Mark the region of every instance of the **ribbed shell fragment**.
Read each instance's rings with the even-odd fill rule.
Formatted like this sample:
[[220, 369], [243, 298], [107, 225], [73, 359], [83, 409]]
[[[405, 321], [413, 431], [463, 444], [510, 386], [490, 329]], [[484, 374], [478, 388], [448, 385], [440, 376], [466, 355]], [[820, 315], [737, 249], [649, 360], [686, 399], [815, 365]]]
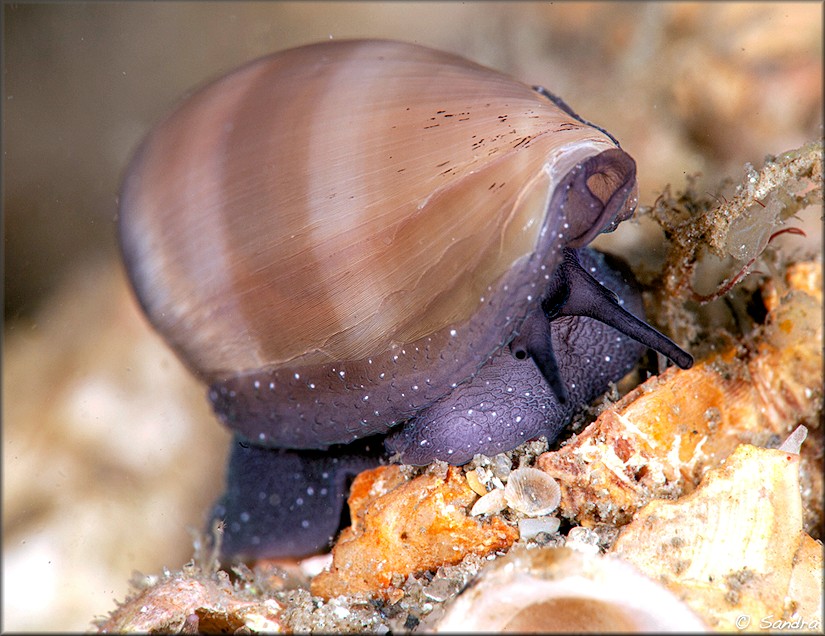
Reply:
[[543, 471], [533, 468], [519, 468], [511, 473], [504, 490], [504, 497], [509, 507], [528, 516], [535, 517], [546, 515], [555, 510], [559, 506], [561, 494], [559, 486], [555, 479]]

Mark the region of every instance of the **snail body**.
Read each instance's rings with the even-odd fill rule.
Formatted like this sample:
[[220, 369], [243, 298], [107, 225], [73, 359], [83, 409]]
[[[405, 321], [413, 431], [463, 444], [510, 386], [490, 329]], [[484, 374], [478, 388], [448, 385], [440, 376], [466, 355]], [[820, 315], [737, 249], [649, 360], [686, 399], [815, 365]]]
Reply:
[[[509, 451], [524, 435], [556, 437], [579, 404], [589, 401], [634, 365], [646, 345], [654, 347], [684, 366], [691, 357], [633, 315], [642, 311], [632, 287], [585, 248], [593, 237], [632, 215], [636, 202], [635, 164], [609, 134], [577, 117], [561, 100], [454, 55], [396, 41], [330, 41], [297, 48], [256, 60], [194, 93], [148, 135], [128, 170], [121, 193], [119, 235], [129, 276], [148, 319], [193, 372], [210, 386], [209, 397], [219, 418], [237, 433], [239, 442], [230, 460], [228, 493], [214, 514], [254, 520], [228, 523], [228, 551], [243, 554], [301, 553], [308, 548], [260, 540], [264, 520], [280, 534], [294, 521], [274, 504], [254, 515], [248, 512], [263, 500], [262, 473], [275, 479], [288, 464], [297, 488], [341, 496], [346, 487], [340, 476], [363, 465], [363, 449], [375, 462], [381, 445], [356, 441], [391, 432], [386, 446], [410, 464], [439, 459], [461, 464], [475, 453]], [[334, 504], [318, 501], [311, 516], [339, 517]], [[329, 532], [304, 532], [316, 549]], [[623, 301], [600, 285], [599, 277], [613, 282]], [[508, 389], [530, 399], [509, 400]], [[574, 343], [563, 334], [578, 333]]]

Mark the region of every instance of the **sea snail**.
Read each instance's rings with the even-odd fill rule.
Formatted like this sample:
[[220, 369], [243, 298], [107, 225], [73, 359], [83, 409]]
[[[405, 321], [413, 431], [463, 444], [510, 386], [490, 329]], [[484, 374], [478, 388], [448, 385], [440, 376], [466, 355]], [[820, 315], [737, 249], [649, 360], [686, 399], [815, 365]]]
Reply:
[[228, 465], [227, 491], [211, 513], [226, 522], [223, 555], [246, 557], [299, 556], [323, 549], [338, 528], [349, 476], [390, 452], [405, 463], [466, 462], [476, 453], [496, 454], [542, 434], [554, 441], [579, 406], [592, 400], [634, 366], [647, 346], [686, 368], [692, 357], [636, 316], [644, 313], [630, 277], [584, 246], [634, 213], [636, 201], [635, 163], [608, 133], [581, 118], [552, 94], [448, 53], [396, 41], [328, 41], [284, 51], [253, 61], [195, 92], [146, 137], [129, 167], [121, 191], [118, 230], [125, 263], [137, 297], [148, 318], [184, 362], [209, 388], [209, 397], [219, 418], [237, 434]]

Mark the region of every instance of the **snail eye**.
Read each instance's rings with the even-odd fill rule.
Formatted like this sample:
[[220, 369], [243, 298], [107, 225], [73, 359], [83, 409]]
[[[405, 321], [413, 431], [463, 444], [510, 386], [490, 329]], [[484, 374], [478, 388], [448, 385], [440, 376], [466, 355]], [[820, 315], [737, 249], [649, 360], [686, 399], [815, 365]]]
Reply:
[[550, 322], [544, 315], [540, 308], [530, 313], [523, 324], [520, 332], [511, 343], [510, 348], [515, 359], [520, 360], [532, 359], [560, 403], [565, 404], [568, 400], [568, 395], [552, 345]]

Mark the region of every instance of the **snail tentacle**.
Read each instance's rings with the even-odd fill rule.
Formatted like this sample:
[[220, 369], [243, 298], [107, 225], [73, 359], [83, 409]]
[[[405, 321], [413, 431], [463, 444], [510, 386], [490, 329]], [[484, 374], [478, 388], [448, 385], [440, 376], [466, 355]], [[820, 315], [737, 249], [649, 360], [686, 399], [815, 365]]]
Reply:
[[689, 369], [693, 364], [693, 357], [660, 332], [625, 309], [616, 294], [602, 285], [582, 267], [576, 250], [565, 249], [550, 291], [541, 305], [550, 321], [562, 316], [588, 316], [611, 326], [629, 337], [666, 356], [682, 369]]

